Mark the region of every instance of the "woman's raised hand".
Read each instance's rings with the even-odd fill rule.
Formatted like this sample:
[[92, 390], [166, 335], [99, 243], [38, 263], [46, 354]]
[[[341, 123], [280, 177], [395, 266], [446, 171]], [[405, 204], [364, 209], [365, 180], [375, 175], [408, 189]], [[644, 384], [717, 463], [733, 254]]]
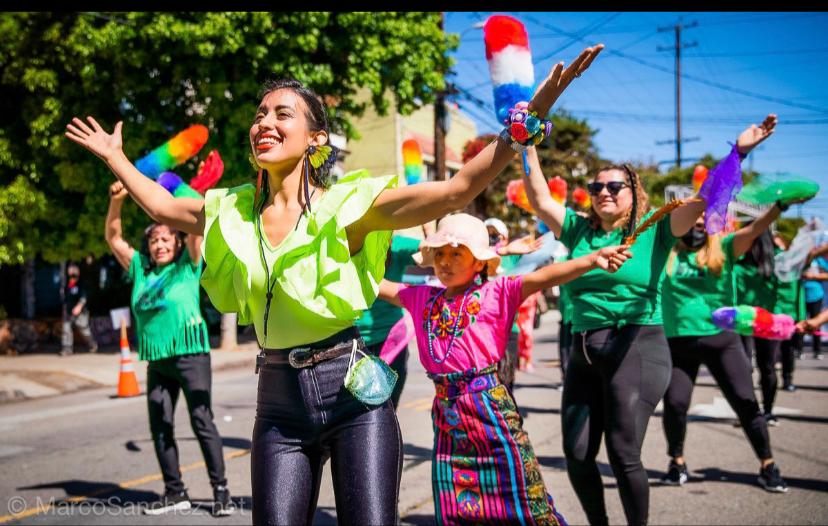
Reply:
[[119, 121], [115, 126], [111, 134], [106, 133], [93, 117], [87, 116], [88, 125], [78, 118], [73, 118], [71, 123], [67, 124], [67, 130], [65, 136], [93, 153], [105, 162], [108, 162], [113, 156], [122, 150], [122, 121]]
[[539, 85], [529, 105], [529, 109], [537, 112], [540, 117], [544, 118], [552, 106], [573, 80], [587, 70], [593, 61], [604, 48], [603, 43], [598, 45], [586, 48], [569, 66], [564, 69], [564, 62], [560, 62], [554, 65], [549, 75]]
[[114, 201], [123, 201], [130, 194], [124, 186], [122, 182], [116, 180], [110, 187], [110, 198]]
[[758, 127], [754, 124], [747, 128], [738, 136], [737, 143], [737, 148], [742, 155], [746, 155], [754, 148], [773, 134], [778, 120], [776, 114], [769, 114]]

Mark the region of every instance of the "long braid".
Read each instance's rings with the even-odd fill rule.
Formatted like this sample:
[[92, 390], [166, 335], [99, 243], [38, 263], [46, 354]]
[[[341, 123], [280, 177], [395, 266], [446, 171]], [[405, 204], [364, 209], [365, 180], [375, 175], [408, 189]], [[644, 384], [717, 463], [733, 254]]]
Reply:
[[631, 212], [627, 226], [625, 230], [624, 238], [631, 236], [635, 228], [637, 220], [638, 206], [637, 183], [637, 177], [634, 171], [625, 163], [622, 165], [629, 178], [632, 195], [632, 205]]

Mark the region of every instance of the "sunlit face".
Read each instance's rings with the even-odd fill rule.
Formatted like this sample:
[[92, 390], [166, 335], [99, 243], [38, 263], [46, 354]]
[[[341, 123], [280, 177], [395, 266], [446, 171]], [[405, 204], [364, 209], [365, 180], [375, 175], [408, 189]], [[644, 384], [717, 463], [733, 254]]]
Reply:
[[159, 266], [163, 266], [170, 263], [174, 260], [178, 247], [179, 241], [176, 235], [165, 225], [155, 226], [151, 232], [148, 242], [150, 256], [154, 263]]
[[293, 169], [300, 161], [307, 148], [312, 144], [325, 144], [328, 135], [324, 132], [311, 133], [308, 128], [308, 120], [306, 116], [307, 106], [301, 96], [290, 89], [279, 89], [266, 94], [258, 108], [249, 132], [250, 143], [255, 161], [259, 167], [277, 172], [281, 169]]
[[459, 245], [453, 248], [450, 244], [434, 249], [434, 264], [435, 274], [440, 281], [447, 287], [456, 287], [463, 286], [471, 282], [474, 278], [476, 274], [482, 270], [485, 264], [483, 261], [477, 260], [469, 249], [463, 245]]
[[594, 182], [605, 183], [616, 181], [628, 184], [620, 190], [617, 195], [612, 195], [606, 186], [596, 195], [591, 196], [593, 208], [599, 217], [604, 220], [615, 220], [621, 217], [631, 209], [632, 205], [632, 191], [629, 186], [628, 178], [624, 171], [615, 169], [598, 172]]

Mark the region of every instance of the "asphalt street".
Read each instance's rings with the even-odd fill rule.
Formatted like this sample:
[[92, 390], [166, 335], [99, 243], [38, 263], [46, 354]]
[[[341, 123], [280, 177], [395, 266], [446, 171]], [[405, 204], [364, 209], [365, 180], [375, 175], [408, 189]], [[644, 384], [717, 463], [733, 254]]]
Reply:
[[[214, 372], [213, 382], [214, 415], [223, 439], [230, 490], [239, 509], [235, 515], [217, 520], [209, 515], [212, 494], [200, 451], [191, 431], [182, 399], [175, 418], [182, 469], [195, 509], [159, 517], [142, 516], [140, 508], [158, 497], [164, 488], [149, 436], [146, 398], [113, 399], [111, 389], [96, 389], [66, 395], [0, 405], [0, 524], [250, 524], [250, 439], [254, 422], [257, 377], [247, 367]], [[660, 407], [651, 422], [645, 440], [643, 460], [651, 479], [650, 523], [655, 524], [827, 524], [828, 516], [828, 361], [816, 361], [806, 352], [806, 358], [797, 362], [796, 393], [779, 392], [776, 405], [781, 426], [770, 429], [773, 452], [791, 491], [786, 494], [768, 494], [755, 483], [759, 465], [741, 429], [733, 426], [733, 416], [714, 381], [703, 368], [693, 397], [686, 449], [691, 481], [681, 488], [659, 486], [656, 482], [667, 468], [666, 444], [662, 428]], [[560, 373], [557, 360], [557, 312], [547, 313], [536, 336], [536, 370], [518, 375], [515, 396], [542, 467], [544, 479], [560, 510], [571, 524], [583, 524], [586, 520], [566, 475], [560, 433]], [[413, 351], [409, 360], [409, 374], [398, 413], [404, 440], [404, 463], [399, 508], [403, 524], [434, 524], [430, 459], [433, 436], [430, 417], [433, 388]], [[611, 523], [625, 522], [615, 482], [603, 447], [599, 459]], [[326, 467], [315, 524], [336, 524], [335, 503], [329, 472]]]

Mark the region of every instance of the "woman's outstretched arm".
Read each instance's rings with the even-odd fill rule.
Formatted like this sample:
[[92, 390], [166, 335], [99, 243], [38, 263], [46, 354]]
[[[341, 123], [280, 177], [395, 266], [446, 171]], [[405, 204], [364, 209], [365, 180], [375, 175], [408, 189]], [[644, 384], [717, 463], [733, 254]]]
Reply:
[[[353, 245], [360, 245], [366, 234], [375, 230], [401, 229], [421, 224], [462, 208], [487, 187], [514, 157], [515, 152], [501, 140], [495, 140], [485, 148], [448, 181], [430, 182], [385, 191], [378, 197], [370, 211], [359, 221], [348, 227], [348, 236]], [[603, 44], [585, 49], [571, 65], [564, 69], [562, 62], [555, 65], [548, 76], [540, 85], [528, 107], [543, 117], [575, 77], [585, 71], [602, 49]]]
[[110, 169], [122, 183], [134, 200], [156, 221], [176, 228], [190, 234], [203, 235], [205, 225], [204, 200], [195, 198], [175, 198], [163, 187], [142, 174], [126, 157], [122, 148], [122, 121], [117, 122], [111, 134], [105, 132], [93, 117], [88, 116], [88, 124], [76, 117], [67, 126], [66, 137], [90, 151], [103, 160]]
[[527, 158], [529, 170], [529, 174], [523, 174], [524, 182], [528, 199], [536, 214], [550, 229], [558, 239], [560, 236], [566, 213], [566, 207], [552, 198], [548, 190], [547, 182], [542, 172], [536, 149], [532, 147], [527, 150]]
[[[739, 136], [737, 140], [737, 149], [742, 159], [757, 146], [773, 134], [777, 123], [777, 115], [769, 114], [759, 126], [754, 124], [745, 129]], [[706, 204], [702, 202], [694, 201], [677, 208], [670, 214], [671, 230], [674, 236], [679, 237], [687, 233], [693, 226], [697, 218], [704, 212]]]

